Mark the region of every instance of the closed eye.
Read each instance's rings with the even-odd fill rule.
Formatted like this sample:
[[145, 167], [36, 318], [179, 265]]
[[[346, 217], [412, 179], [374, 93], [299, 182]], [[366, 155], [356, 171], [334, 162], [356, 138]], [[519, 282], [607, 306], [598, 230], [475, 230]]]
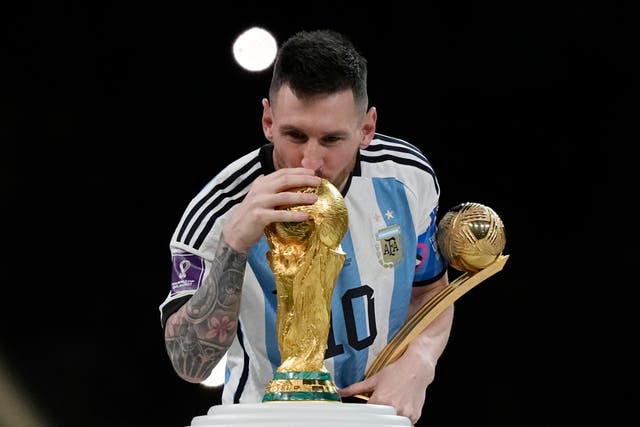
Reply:
[[282, 133], [289, 139], [294, 141], [300, 143], [306, 142], [308, 138], [305, 134], [299, 131], [295, 130], [289, 130]]
[[320, 143], [323, 145], [328, 146], [332, 146], [346, 139], [346, 136], [341, 134], [331, 134], [323, 137], [321, 139]]

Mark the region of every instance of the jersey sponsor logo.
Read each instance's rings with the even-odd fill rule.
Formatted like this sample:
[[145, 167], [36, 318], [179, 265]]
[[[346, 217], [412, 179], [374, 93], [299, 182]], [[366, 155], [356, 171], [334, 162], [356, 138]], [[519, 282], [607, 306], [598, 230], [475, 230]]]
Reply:
[[204, 264], [203, 259], [196, 255], [190, 254], [174, 254], [172, 258], [172, 271], [171, 292], [172, 296], [184, 291], [196, 291], [201, 285], [204, 272]]
[[403, 245], [401, 230], [399, 225], [396, 224], [379, 230], [376, 234], [376, 239], [378, 243], [377, 251], [379, 260], [382, 266], [386, 268], [392, 268], [398, 265], [402, 261]]

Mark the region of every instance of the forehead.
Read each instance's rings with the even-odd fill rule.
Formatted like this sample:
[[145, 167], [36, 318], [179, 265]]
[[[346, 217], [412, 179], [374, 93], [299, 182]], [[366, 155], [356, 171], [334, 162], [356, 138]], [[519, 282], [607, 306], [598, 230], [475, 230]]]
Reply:
[[353, 94], [351, 90], [346, 90], [334, 93], [317, 95], [310, 97], [298, 98], [288, 86], [282, 86], [271, 103], [274, 121], [293, 126], [297, 123], [304, 124], [309, 122], [313, 122], [317, 124], [323, 122], [329, 125], [333, 122], [333, 126], [341, 127], [350, 124], [359, 120]]

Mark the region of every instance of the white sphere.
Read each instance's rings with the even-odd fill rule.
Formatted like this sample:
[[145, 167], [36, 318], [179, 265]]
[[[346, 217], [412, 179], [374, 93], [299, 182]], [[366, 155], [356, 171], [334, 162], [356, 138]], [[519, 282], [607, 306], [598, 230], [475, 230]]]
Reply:
[[233, 45], [233, 55], [238, 64], [249, 71], [260, 71], [269, 67], [274, 60], [277, 52], [277, 44], [275, 38], [267, 31], [258, 27], [253, 27], [240, 34], [236, 39]]

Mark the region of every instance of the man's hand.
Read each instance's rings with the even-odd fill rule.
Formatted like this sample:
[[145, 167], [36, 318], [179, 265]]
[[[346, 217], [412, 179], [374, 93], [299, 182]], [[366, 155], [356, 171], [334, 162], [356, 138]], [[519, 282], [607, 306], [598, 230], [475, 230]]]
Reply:
[[318, 196], [312, 193], [305, 193], [294, 190], [304, 187], [317, 187], [321, 182], [321, 178], [314, 175], [314, 170], [302, 168], [285, 168], [256, 179], [241, 204], [237, 206], [224, 227], [223, 233], [228, 244], [236, 250], [242, 253], [247, 253], [252, 246], [259, 241], [264, 232], [264, 226], [274, 222], [299, 222], [307, 220], [310, 215], [306, 212], [281, 209], [282, 206], [309, 205], [315, 203]]
[[369, 396], [368, 403], [387, 405], [393, 406], [399, 415], [408, 417], [414, 425], [421, 416], [426, 394], [426, 389], [433, 379], [434, 375], [434, 367], [425, 365], [424, 357], [414, 357], [408, 349], [398, 360], [388, 365], [376, 374], [363, 381], [353, 384], [348, 387], [339, 390], [339, 394], [343, 397], [347, 397], [359, 394]]
[[[410, 342], [405, 351], [399, 358], [365, 380], [339, 390], [341, 396], [346, 397], [360, 394], [370, 396], [367, 402], [393, 406], [399, 415], [407, 416], [414, 425], [421, 415], [426, 395], [426, 390], [435, 377], [435, 366], [447, 343], [452, 325], [454, 308], [451, 304], [438, 316], [415, 338]], [[418, 308], [422, 306], [448, 284], [448, 277], [445, 273], [439, 280], [427, 286], [413, 288], [411, 303], [408, 315], [412, 316]]]

